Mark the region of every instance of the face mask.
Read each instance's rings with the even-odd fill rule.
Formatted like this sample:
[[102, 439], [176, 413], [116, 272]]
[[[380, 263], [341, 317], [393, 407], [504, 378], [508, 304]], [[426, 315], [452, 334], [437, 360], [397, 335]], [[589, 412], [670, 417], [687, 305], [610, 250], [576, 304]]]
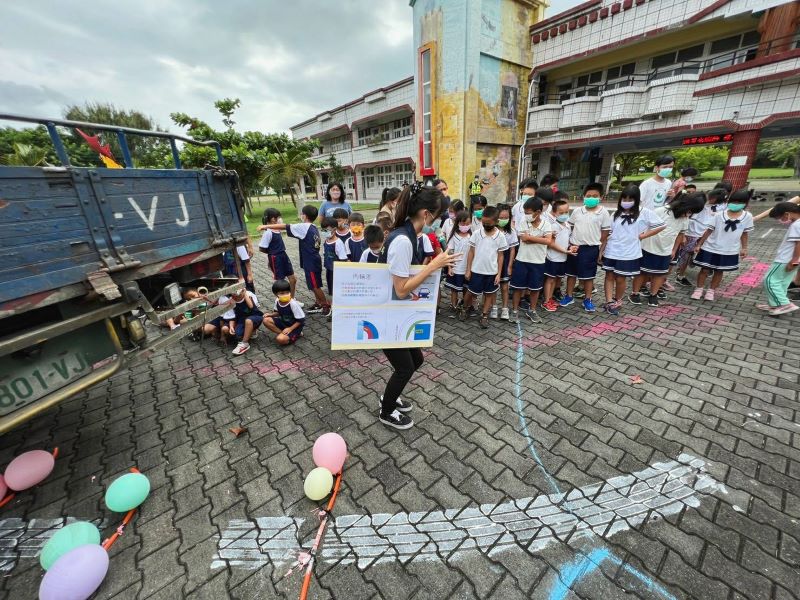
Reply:
[[519, 199], [522, 203], [526, 202], [526, 201], [532, 197], [532, 196], [526, 194], [522, 194]]
[[600, 198], [586, 197], [583, 199], [584, 205], [585, 207], [590, 209], [598, 206], [600, 202]]
[[684, 181], [687, 183], [689, 183], [693, 181], [693, 177], [689, 176], [688, 176], [684, 178]]
[[793, 220], [787, 217], [789, 216], [783, 215], [779, 220], [779, 222], [783, 225], [788, 225], [792, 224]]
[[478, 219], [482, 218], [482, 217], [484, 210], [482, 209], [477, 209], [473, 211], [473, 216]]
[[466, 233], [471, 231], [471, 226], [469, 225], [459, 225], [459, 231], [462, 233]]
[[483, 227], [486, 232], [490, 232], [494, 230], [496, 225], [484, 223], [483, 226]]
[[747, 206], [743, 203], [729, 203], [728, 206], [728, 210], [731, 212], [740, 212], [740, 211], [744, 210], [745, 206]]
[[502, 228], [507, 226], [510, 220], [511, 219], [499, 219], [498, 221], [498, 225]]
[[626, 210], [632, 209], [635, 203], [634, 201], [622, 201], [621, 203], [621, 207]]
[[359, 236], [363, 233], [364, 229], [364, 227], [359, 225], [354, 225], [351, 227], [351, 231], [354, 235]]
[[277, 295], [279, 302], [285, 304], [291, 301], [291, 294], [281, 294]]
[[432, 226], [428, 225], [424, 225], [422, 229], [422, 233], [427, 234], [432, 233], [434, 232], [434, 228]]
[[564, 214], [556, 216], [556, 220], [560, 223], [565, 223], [569, 218], [569, 214]]
[[672, 174], [673, 168], [660, 168], [658, 172], [659, 175], [664, 178], [668, 177]]
[[342, 231], [347, 230], [348, 226], [347, 223], [342, 223], [337, 225], [337, 229], [341, 230]]
[[525, 221], [528, 223], [532, 223], [534, 219], [534, 215], [530, 214], [525, 214]]
[[331, 232], [330, 232], [326, 230], [320, 232], [320, 235], [323, 242], [328, 240], [331, 236]]

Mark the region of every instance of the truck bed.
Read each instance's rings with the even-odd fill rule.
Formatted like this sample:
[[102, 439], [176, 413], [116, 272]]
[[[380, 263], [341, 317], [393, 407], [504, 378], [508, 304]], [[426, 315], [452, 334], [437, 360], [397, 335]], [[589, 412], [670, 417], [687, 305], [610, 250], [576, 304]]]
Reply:
[[95, 272], [108, 273], [118, 282], [159, 271], [163, 265], [173, 268], [213, 255], [215, 248], [246, 237], [246, 230], [236, 198], [234, 174], [221, 170], [184, 170], [0, 167], [0, 256], [0, 315], [44, 305], [51, 294], [59, 300], [89, 291], [88, 276]]

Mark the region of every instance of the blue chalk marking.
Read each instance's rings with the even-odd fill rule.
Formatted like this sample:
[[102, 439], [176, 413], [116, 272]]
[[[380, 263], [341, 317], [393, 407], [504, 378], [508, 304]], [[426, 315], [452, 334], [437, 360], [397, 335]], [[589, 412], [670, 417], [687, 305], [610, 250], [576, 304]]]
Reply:
[[[565, 570], [563, 576], [558, 577], [547, 600], [564, 600], [572, 586], [595, 571], [604, 560], [609, 560], [637, 579], [650, 591], [668, 600], [678, 599], [650, 577], [621, 560], [609, 550], [605, 548], [599, 548], [568, 566]], [[524, 347], [522, 341], [522, 329], [521, 324], [517, 323], [518, 331], [515, 382], [516, 407], [522, 432], [526, 439], [529, 451], [541, 472], [554, 492], [560, 494], [562, 493], [558, 484], [547, 470], [536, 449], [536, 443], [529, 430], [522, 400], [521, 383], [521, 373], [524, 360]], [[572, 513], [568, 502], [565, 502], [565, 508]]]
[[610, 556], [610, 551], [606, 549], [595, 549], [588, 555], [568, 565], [563, 571], [549, 595], [547, 600], [562, 600], [566, 597], [573, 585], [593, 572], [600, 567], [600, 564]]

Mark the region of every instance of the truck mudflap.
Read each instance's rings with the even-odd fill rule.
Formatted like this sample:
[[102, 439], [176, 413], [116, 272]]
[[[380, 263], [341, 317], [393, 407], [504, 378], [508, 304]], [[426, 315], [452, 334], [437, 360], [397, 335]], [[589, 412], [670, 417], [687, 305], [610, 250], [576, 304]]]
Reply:
[[73, 331], [47, 339], [35, 346], [15, 351], [0, 358], [0, 435], [64, 400], [110, 377], [120, 370], [125, 361], [125, 355], [111, 319], [107, 318]]

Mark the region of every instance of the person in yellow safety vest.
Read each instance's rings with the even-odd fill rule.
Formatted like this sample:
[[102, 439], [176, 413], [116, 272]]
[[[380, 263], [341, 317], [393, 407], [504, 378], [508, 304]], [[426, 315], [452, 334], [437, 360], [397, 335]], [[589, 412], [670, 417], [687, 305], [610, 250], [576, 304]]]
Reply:
[[470, 185], [470, 198], [478, 196], [482, 193], [482, 185], [479, 178], [479, 175], [476, 174], [473, 181]]

